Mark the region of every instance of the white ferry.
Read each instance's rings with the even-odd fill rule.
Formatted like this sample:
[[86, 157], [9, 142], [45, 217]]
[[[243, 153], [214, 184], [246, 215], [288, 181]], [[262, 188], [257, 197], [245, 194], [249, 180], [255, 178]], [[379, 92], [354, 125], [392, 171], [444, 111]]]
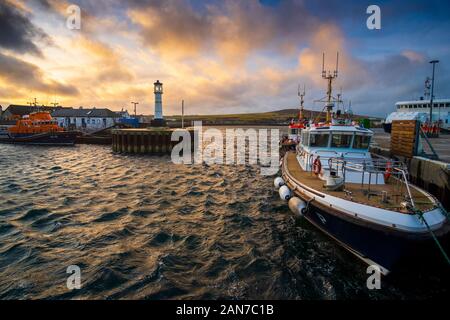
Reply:
[[[383, 125], [385, 131], [391, 133], [392, 120], [418, 120], [422, 123], [429, 122], [430, 112], [430, 101], [428, 100], [418, 99], [420, 100], [404, 101], [396, 102], [396, 111], [387, 116]], [[433, 108], [432, 112], [433, 116], [433, 122], [439, 121], [441, 130], [450, 131], [450, 99], [435, 99], [433, 102]]]

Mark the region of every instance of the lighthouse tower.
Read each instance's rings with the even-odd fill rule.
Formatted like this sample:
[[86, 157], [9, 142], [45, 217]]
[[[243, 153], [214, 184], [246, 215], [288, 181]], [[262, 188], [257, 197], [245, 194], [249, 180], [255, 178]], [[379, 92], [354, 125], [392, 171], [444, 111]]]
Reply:
[[158, 79], [154, 84], [155, 105], [154, 118], [151, 122], [152, 126], [165, 126], [165, 122], [163, 117], [162, 108], [162, 103], [163, 85]]

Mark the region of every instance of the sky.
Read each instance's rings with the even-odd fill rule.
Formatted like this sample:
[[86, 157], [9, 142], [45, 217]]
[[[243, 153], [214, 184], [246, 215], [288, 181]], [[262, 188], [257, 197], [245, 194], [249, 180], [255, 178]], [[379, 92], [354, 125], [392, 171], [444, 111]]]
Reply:
[[[131, 102], [138, 101], [137, 114], [153, 114], [154, 99], [153, 84], [157, 79], [164, 83], [163, 111], [166, 116], [181, 113], [181, 100], [185, 99], [185, 113], [190, 114], [220, 114], [261, 112], [298, 107], [297, 87], [306, 87], [305, 108], [321, 111], [323, 105], [317, 101], [325, 95], [326, 83], [321, 77], [322, 53], [325, 52], [325, 69], [335, 70], [336, 52], [339, 52], [339, 73], [334, 85], [335, 93], [341, 92], [345, 107], [350, 104], [354, 113], [378, 116], [384, 116], [394, 110], [394, 102], [419, 98], [423, 93], [425, 77], [431, 76], [430, 60], [437, 58], [435, 98], [450, 98], [450, 2], [437, 0], [380, 1], [294, 0], [128, 0], [0, 0], [0, 104], [4, 108], [10, 104], [26, 104], [36, 98], [40, 104], [58, 103], [70, 107], [106, 107], [112, 110], [133, 109]], [[381, 12], [381, 30], [369, 30], [366, 25], [368, 5], [379, 5]], [[69, 29], [66, 20], [71, 18], [68, 7], [76, 4], [81, 10], [81, 29]]]

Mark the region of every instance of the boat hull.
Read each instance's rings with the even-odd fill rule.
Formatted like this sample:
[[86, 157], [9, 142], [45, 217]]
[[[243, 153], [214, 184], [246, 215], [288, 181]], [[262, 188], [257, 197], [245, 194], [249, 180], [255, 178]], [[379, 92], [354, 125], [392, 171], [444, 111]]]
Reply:
[[[382, 273], [386, 275], [392, 272], [408, 269], [425, 269], [433, 261], [438, 264], [445, 261], [439, 257], [439, 250], [428, 232], [419, 234], [379, 228], [373, 228], [368, 223], [364, 224], [359, 221], [350, 221], [335, 209], [326, 207], [317, 203], [314, 200], [309, 203], [308, 209], [302, 214], [310, 223], [335, 240], [346, 249], [370, 265], [378, 265]], [[438, 235], [441, 241], [448, 242], [448, 237], [444, 237], [448, 232], [449, 227], [447, 222], [446, 231], [441, 231]], [[295, 194], [307, 202], [309, 200], [300, 193], [295, 192]]]
[[[377, 216], [377, 212], [382, 216], [386, 209], [366, 205], [350, 200], [340, 199], [322, 192], [302, 183], [292, 176], [292, 172], [299, 169], [294, 166], [289, 168], [289, 161], [297, 161], [297, 158], [290, 153], [284, 157], [282, 168], [282, 178], [294, 196], [298, 197], [306, 203], [306, 209], [301, 210], [303, 216], [312, 224], [331, 237], [346, 249], [370, 265], [378, 265], [384, 275], [393, 271], [409, 269], [425, 269], [433, 260], [437, 266], [445, 262], [431, 234], [416, 217], [407, 218], [408, 213], [395, 213], [399, 215], [405, 215], [405, 219], [392, 219], [387, 223], [378, 223], [376, 219], [367, 219], [367, 215]], [[450, 227], [449, 222], [438, 207], [427, 208], [427, 219], [434, 219], [433, 228], [434, 235], [444, 242], [444, 250], [447, 251]], [[300, 213], [295, 209], [291, 209], [295, 212]]]
[[66, 132], [60, 132], [44, 133], [29, 135], [30, 134], [17, 135], [1, 138], [0, 139], [0, 143], [19, 144], [42, 145], [75, 145], [76, 137], [80, 134], [75, 131], [68, 131]]

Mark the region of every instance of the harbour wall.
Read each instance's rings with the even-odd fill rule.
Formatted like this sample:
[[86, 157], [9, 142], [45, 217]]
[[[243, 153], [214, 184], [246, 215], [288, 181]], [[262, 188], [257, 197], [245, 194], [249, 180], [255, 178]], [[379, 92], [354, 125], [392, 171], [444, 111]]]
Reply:
[[[172, 132], [176, 129], [164, 128], [148, 128], [144, 129], [115, 129], [111, 131], [112, 137], [112, 148], [113, 152], [124, 153], [153, 154], [169, 154], [175, 145], [179, 143], [179, 141], [171, 141]], [[194, 145], [194, 130], [185, 130], [190, 133], [191, 145], [192, 149]]]
[[409, 173], [411, 182], [428, 191], [436, 197], [442, 204], [447, 211], [450, 211], [450, 197], [449, 199], [450, 191], [450, 164], [441, 161], [433, 160], [417, 156], [411, 159], [409, 165]]

